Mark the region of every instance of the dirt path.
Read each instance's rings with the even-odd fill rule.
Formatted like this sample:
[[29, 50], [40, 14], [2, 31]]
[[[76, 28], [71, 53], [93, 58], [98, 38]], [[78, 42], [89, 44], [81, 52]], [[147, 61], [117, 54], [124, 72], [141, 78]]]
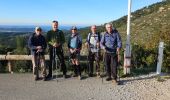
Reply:
[[0, 100], [169, 100], [170, 98], [170, 79], [163, 82], [159, 82], [154, 78], [147, 78], [151, 76], [147, 76], [149, 75], [132, 78], [133, 77], [129, 78], [121, 79], [123, 84], [115, 86], [110, 82], [106, 82], [104, 78], [102, 83], [102, 78], [87, 78], [83, 80], [79, 80], [76, 78], [69, 78], [67, 79], [59, 78], [49, 81], [43, 82], [45, 81], [39, 81], [35, 82], [32, 78], [32, 74], [0, 74]]

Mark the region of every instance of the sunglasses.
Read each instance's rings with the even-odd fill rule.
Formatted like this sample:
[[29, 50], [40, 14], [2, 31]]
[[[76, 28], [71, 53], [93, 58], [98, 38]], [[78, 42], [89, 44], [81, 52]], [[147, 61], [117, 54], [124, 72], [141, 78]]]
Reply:
[[113, 28], [111, 27], [106, 27], [109, 28]]
[[37, 29], [37, 31], [43, 31], [41, 29]]

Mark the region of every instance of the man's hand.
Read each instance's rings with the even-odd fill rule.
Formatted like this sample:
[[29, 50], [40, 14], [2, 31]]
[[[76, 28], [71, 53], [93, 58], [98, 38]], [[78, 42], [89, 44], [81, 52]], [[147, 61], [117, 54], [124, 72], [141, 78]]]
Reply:
[[107, 51], [107, 47], [105, 47], [103, 49], [105, 53]]
[[53, 47], [59, 47], [60, 45], [60, 43], [55, 43], [54, 42]]
[[38, 46], [36, 47], [37, 51], [38, 52], [42, 52], [43, 48], [42, 50], [42, 46]]
[[121, 60], [121, 55], [120, 54], [116, 55], [118, 56], [118, 64]]
[[36, 49], [38, 49], [38, 50], [43, 48], [41, 47], [43, 46], [37, 46]]
[[86, 48], [89, 48], [89, 45], [87, 41], [85, 44]]
[[37, 52], [38, 54], [38, 52], [42, 52], [43, 50], [42, 49], [38, 49]]
[[100, 47], [100, 43], [98, 41], [96, 45], [97, 47], [98, 49]]
[[73, 53], [75, 52], [75, 49], [70, 49], [70, 52]]
[[119, 63], [121, 59], [120, 52], [120, 48], [117, 48], [118, 61], [118, 63]]

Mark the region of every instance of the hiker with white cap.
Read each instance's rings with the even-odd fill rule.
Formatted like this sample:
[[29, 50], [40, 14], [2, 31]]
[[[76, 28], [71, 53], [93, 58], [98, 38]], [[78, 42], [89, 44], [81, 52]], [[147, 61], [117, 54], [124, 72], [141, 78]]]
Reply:
[[113, 28], [112, 24], [108, 23], [107, 25], [106, 23], [105, 29], [106, 27], [106, 31], [102, 37], [101, 42], [100, 42], [105, 52], [105, 63], [107, 72], [107, 76], [108, 76], [106, 79], [106, 81], [111, 81], [111, 79], [113, 83], [118, 83], [117, 80], [117, 72], [118, 62], [120, 62], [120, 52], [122, 45], [121, 37], [117, 30]]
[[31, 51], [32, 58], [32, 62], [33, 68], [34, 79], [37, 80], [39, 79], [39, 67], [43, 68], [42, 69], [42, 74], [43, 74], [42, 76], [43, 80], [46, 80], [46, 72], [45, 59], [45, 55], [44, 57], [45, 50], [47, 46], [45, 38], [42, 34], [42, 29], [40, 27], [36, 27], [35, 29], [35, 33], [34, 33], [30, 36], [28, 41], [28, 45]]

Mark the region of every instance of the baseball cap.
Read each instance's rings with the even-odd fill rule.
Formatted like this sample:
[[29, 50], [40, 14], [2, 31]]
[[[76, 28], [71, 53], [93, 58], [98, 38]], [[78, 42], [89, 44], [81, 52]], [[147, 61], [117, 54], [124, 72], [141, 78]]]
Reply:
[[42, 31], [41, 27], [37, 27], [39, 26], [35, 27], [35, 30], [40, 31]]
[[77, 28], [78, 27], [74, 26], [70, 29], [73, 30], [77, 30]]

